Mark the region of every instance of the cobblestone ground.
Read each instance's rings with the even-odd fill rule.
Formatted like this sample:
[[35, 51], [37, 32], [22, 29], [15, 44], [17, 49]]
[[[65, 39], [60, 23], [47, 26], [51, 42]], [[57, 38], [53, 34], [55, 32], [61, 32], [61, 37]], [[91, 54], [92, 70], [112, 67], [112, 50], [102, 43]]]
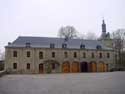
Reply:
[[0, 78], [0, 94], [125, 94], [125, 72], [111, 72], [107, 73], [80, 73], [62, 74], [44, 74], [22, 75], [6, 75]]

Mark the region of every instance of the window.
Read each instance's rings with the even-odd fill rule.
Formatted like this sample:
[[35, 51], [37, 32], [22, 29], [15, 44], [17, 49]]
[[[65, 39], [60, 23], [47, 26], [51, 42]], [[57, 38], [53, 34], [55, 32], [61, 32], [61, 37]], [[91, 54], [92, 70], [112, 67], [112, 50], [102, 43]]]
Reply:
[[64, 52], [65, 59], [66, 58], [68, 57], [68, 53], [66, 52]]
[[110, 58], [110, 53], [107, 53], [107, 58]]
[[85, 49], [85, 45], [83, 44], [81, 44], [80, 47], [81, 49]]
[[55, 48], [55, 44], [51, 43], [50, 46], [50, 48]]
[[52, 52], [52, 58], [56, 57], [55, 56], [55, 52]]
[[99, 58], [102, 58], [102, 53], [99, 53]]
[[96, 47], [98, 50], [102, 49], [101, 45], [97, 45]]
[[17, 57], [17, 51], [13, 51], [13, 57]]
[[95, 57], [94, 53], [92, 53], [91, 56], [93, 59]]
[[30, 57], [30, 51], [27, 51], [27, 57]]
[[27, 48], [29, 48], [31, 44], [32, 43], [27, 42], [26, 45]]
[[75, 51], [74, 53], [74, 58], [78, 57], [77, 56], [77, 53]]
[[30, 64], [28, 62], [27, 64], [27, 68], [29, 71], [30, 67]]
[[55, 69], [55, 63], [50, 64], [52, 65], [52, 69]]
[[17, 69], [17, 63], [13, 63], [13, 69]]
[[83, 58], [86, 58], [86, 54], [87, 53], [83, 52]]
[[43, 52], [39, 52], [39, 59], [43, 59]]
[[62, 44], [62, 48], [67, 48], [67, 44]]

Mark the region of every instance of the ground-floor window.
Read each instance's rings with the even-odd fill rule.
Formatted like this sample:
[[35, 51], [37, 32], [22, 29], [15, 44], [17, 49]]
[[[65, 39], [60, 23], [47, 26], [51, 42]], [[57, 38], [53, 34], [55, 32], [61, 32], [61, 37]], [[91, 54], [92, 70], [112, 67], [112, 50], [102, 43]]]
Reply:
[[13, 63], [13, 69], [17, 69], [17, 63]]
[[30, 67], [30, 64], [28, 62], [27, 64], [27, 68], [29, 71]]

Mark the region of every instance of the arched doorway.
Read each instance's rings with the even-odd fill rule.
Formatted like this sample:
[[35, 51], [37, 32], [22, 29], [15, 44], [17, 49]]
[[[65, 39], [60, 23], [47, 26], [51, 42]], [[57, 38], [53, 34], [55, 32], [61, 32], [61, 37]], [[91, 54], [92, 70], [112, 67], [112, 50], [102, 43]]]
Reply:
[[97, 66], [95, 61], [91, 61], [93, 62], [90, 62], [89, 67], [90, 72], [97, 72]]
[[88, 63], [86, 62], [81, 62], [80, 64], [81, 72], [88, 72]]
[[44, 73], [44, 68], [43, 64], [39, 64], [39, 73]]
[[62, 72], [65, 73], [69, 73], [70, 71], [70, 63], [67, 61], [65, 61], [62, 65]]
[[104, 63], [103, 62], [99, 62], [98, 65], [98, 72], [104, 72]]
[[107, 63], [106, 65], [106, 72], [110, 71], [109, 70], [109, 67]]
[[74, 61], [73, 63], [72, 61], [72, 68], [71, 66], [72, 72], [79, 72], [79, 62]]
[[55, 73], [59, 72], [59, 65], [60, 65], [57, 61], [53, 60], [47, 60], [45, 61], [44, 62], [45, 68], [45, 72], [48, 73]]

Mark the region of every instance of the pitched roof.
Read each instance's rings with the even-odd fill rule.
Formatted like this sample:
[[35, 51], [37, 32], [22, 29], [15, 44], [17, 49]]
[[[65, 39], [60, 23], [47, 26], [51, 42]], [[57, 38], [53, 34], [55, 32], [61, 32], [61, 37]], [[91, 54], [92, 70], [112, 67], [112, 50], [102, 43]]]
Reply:
[[26, 47], [26, 43], [30, 43], [30, 47], [37, 48], [50, 48], [50, 44], [54, 44], [55, 46], [55, 48], [62, 48], [62, 44], [67, 44], [67, 48], [79, 49], [81, 44], [85, 45], [85, 48], [88, 49], [96, 49], [97, 45], [99, 45], [103, 48], [101, 49], [110, 50], [112, 49], [110, 48], [108, 48], [101, 43], [103, 42], [96, 40], [91, 40], [75, 39], [70, 39], [66, 41], [65, 40], [64, 38], [60, 38], [48, 37], [35, 37], [23, 36], [19, 36], [17, 39], [7, 46], [5, 47]]

